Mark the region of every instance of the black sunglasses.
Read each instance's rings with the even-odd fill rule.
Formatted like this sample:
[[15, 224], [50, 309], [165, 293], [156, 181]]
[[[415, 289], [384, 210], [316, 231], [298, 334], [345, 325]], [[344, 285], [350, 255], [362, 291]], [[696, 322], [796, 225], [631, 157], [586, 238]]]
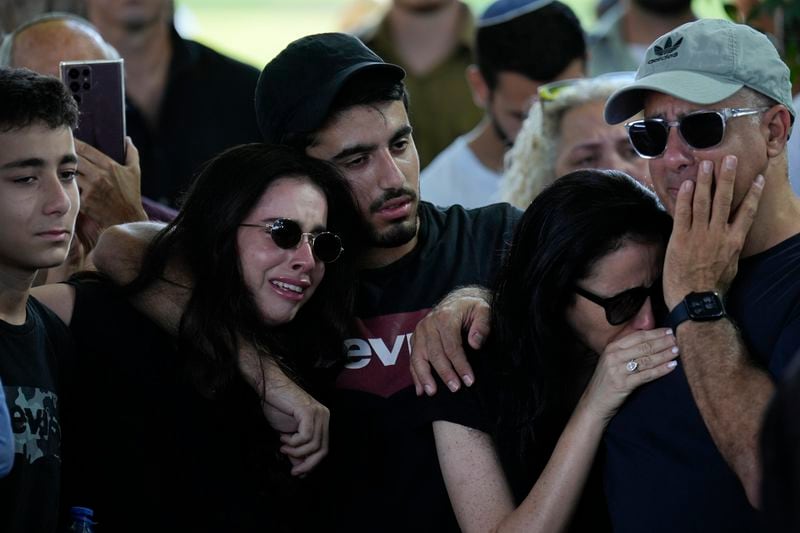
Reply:
[[307, 236], [313, 252], [318, 259], [326, 263], [330, 263], [336, 261], [343, 251], [341, 240], [338, 235], [327, 231], [315, 233], [303, 232], [300, 226], [296, 221], [286, 218], [279, 218], [265, 224], [240, 224], [240, 226], [261, 228], [269, 235], [277, 246], [283, 249], [291, 249], [297, 247], [301, 242], [304, 236]]
[[575, 292], [603, 308], [605, 312], [606, 319], [610, 325], [620, 325], [634, 318], [644, 304], [648, 297], [655, 301], [653, 307], [655, 313], [656, 304], [661, 298], [661, 279], [659, 278], [650, 287], [637, 287], [626, 290], [616, 295], [606, 298], [601, 297], [578, 286], [575, 286]]
[[649, 118], [628, 122], [626, 126], [631, 144], [635, 150], [642, 158], [651, 159], [659, 157], [665, 152], [670, 128], [677, 127], [681, 138], [691, 147], [695, 149], [707, 149], [712, 148], [720, 144], [724, 137], [727, 121], [732, 118], [752, 115], [770, 109], [767, 107], [759, 108], [725, 108], [717, 110], [701, 110], [686, 115], [675, 121], [671, 121], [661, 118]]

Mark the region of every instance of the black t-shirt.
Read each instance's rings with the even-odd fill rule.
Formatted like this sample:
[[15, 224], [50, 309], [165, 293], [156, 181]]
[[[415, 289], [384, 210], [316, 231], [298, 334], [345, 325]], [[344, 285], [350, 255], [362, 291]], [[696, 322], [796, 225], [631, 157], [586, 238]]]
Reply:
[[418, 246], [412, 252], [389, 266], [359, 273], [355, 329], [351, 338], [346, 341], [349, 363], [337, 380], [337, 392], [331, 408], [331, 451], [328, 464], [334, 506], [331, 530], [356, 532], [459, 531], [440, 471], [432, 430], [432, 421], [445, 420], [472, 427], [483, 427], [481, 413], [474, 409], [464, 409], [457, 395], [439, 393], [432, 398], [416, 398], [409, 371], [411, 337], [416, 325], [440, 299], [458, 286], [476, 284], [487, 286], [495, 275], [520, 213], [512, 207], [500, 204], [468, 211], [458, 205], [444, 210], [423, 202], [420, 206], [420, 229]]
[[[510, 364], [509, 355], [493, 344], [491, 336], [482, 350], [476, 351], [468, 350], [469, 359], [476, 376], [476, 382], [463, 397], [474, 396], [470, 401], [481, 409], [486, 420], [490, 421], [488, 433], [492, 436], [495, 449], [516, 505], [521, 505], [539, 479], [551, 456], [562, 433], [596, 366], [597, 356], [588, 352], [574, 354], [567, 352], [553, 355], [563, 358], [568, 358], [571, 381], [563, 383], [557, 400], [551, 400], [548, 409], [535, 420], [531, 417], [527, 421], [529, 430], [534, 430], [534, 439], [527, 441], [523, 452], [522, 431], [515, 420], [509, 420], [505, 410], [509, 404], [499, 401], [498, 392], [502, 390], [516, 400], [521, 398], [513, 392], [530, 386], [529, 382], [509, 379]], [[603, 486], [603, 445], [601, 441], [572, 517], [564, 530], [570, 533], [604, 533], [612, 531]], [[536, 405], [532, 405], [528, 413], [534, 412]], [[564, 347], [575, 343], [566, 341]]]
[[[606, 489], [615, 532], [703, 532], [748, 533], [758, 530], [758, 515], [748, 502], [741, 483], [718, 451], [693, 400], [685, 375], [680, 364], [673, 372], [635, 391], [612, 420], [606, 434], [607, 452]], [[726, 297], [727, 312], [741, 330], [743, 339], [753, 361], [767, 369], [773, 377], [779, 377], [800, 348], [800, 234], [764, 252], [740, 261], [738, 274]]]
[[32, 297], [28, 297], [25, 324], [17, 326], [0, 320], [0, 373], [11, 418], [15, 449], [14, 465], [10, 474], [0, 480], [0, 531], [28, 533], [57, 531], [62, 455], [59, 387], [60, 383], [59, 362], [65, 362], [72, 356], [72, 345], [67, 327], [56, 315]]
[[292, 479], [278, 491], [271, 489], [283, 480], [272, 466], [280, 459], [270, 455], [276, 437], [265, 420], [258, 397], [243, 381], [237, 381], [212, 400], [200, 394], [189, 380], [174, 340], [135, 310], [111, 284], [98, 280], [71, 281], [77, 293], [71, 328], [80, 358], [76, 364], [78, 374], [69, 413], [65, 413], [65, 432], [70, 431], [68, 464], [65, 451], [64, 496], [71, 504], [94, 508], [98, 530], [118, 532], [142, 530], [145, 521], [164, 531], [283, 531], [283, 516], [294, 523], [304, 518], [292, 514], [291, 503], [302, 500]]
[[241, 144], [261, 141], [254, 113], [254, 94], [259, 72], [256, 68], [225, 56], [199, 43], [181, 38], [173, 28], [171, 35], [173, 53], [166, 87], [161, 105], [157, 124], [151, 127], [137, 108], [129, 103], [126, 114], [128, 133], [139, 150], [142, 173], [142, 195], [175, 208], [181, 196], [193, 181], [202, 164], [225, 149]]

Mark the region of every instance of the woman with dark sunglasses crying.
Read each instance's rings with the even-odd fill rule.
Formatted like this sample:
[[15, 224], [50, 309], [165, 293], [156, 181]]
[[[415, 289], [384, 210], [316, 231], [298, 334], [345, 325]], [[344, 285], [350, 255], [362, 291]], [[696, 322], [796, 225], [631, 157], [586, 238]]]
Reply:
[[519, 223], [494, 289], [491, 332], [484, 349], [470, 358], [477, 378], [465, 401], [477, 392], [477, 401], [488, 417], [486, 433], [447, 422], [435, 422], [434, 429], [448, 450], [439, 457], [453, 505], [463, 530], [611, 531], [594, 457], [606, 426], [629, 394], [639, 386], [668, 374], [676, 367], [677, 348], [674, 337], [668, 329], [656, 328], [658, 315], [662, 313], [660, 277], [664, 252], [671, 228], [671, 220], [651, 192], [620, 171], [580, 170], [558, 179], [534, 200]]
[[[81, 373], [81, 391], [89, 396], [71, 433], [80, 474], [69, 487], [73, 496], [94, 509], [96, 518], [110, 531], [132, 531], [138, 526], [130, 519], [146, 506], [149, 519], [161, 529], [195, 531], [308, 531], [306, 485], [296, 476], [307, 471], [304, 460], [318, 449], [291, 441], [298, 431], [293, 416], [261, 401], [275, 382], [251, 383], [240, 368], [239, 348], [245, 344], [259, 348], [260, 358], [252, 365], [278, 365], [313, 398], [324, 403], [326, 391], [344, 361], [343, 341], [353, 302], [351, 257], [358, 252], [359, 217], [347, 183], [334, 166], [286, 147], [253, 144], [229, 149], [209, 162], [195, 180], [176, 219], [157, 234], [146, 254], [140, 276], [124, 291], [114, 291], [105, 280], [86, 281], [76, 284], [77, 302], [93, 319], [72, 324], [82, 355], [94, 362]], [[175, 340], [127, 303], [127, 296], [139, 297], [149, 286], [165, 282], [192, 286]], [[287, 378], [283, 388], [295, 390]]]

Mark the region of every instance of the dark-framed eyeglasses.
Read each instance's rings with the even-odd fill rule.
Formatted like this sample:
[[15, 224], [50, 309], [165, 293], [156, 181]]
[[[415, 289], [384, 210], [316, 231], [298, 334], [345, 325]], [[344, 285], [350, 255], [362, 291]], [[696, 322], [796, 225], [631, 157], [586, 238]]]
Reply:
[[637, 287], [626, 290], [616, 295], [606, 298], [599, 296], [576, 285], [574, 290], [577, 294], [602, 307], [605, 311], [606, 319], [610, 325], [620, 325], [634, 318], [644, 304], [648, 297], [657, 301], [661, 299], [661, 280], [660, 278], [648, 287]]
[[718, 145], [723, 141], [728, 119], [752, 115], [765, 111], [770, 107], [760, 107], [758, 108], [726, 108], [715, 110], [701, 110], [690, 113], [675, 121], [671, 121], [661, 118], [649, 118], [632, 121], [625, 124], [631, 144], [636, 152], [643, 158], [651, 159], [660, 157], [665, 152], [670, 128], [676, 127], [682, 139], [691, 147], [695, 149], [709, 149]]
[[327, 231], [313, 233], [309, 232], [303, 232], [299, 224], [294, 220], [287, 218], [279, 218], [264, 224], [251, 224], [243, 223], [239, 226], [262, 228], [279, 248], [286, 249], [296, 248], [307, 237], [315, 257], [327, 264], [336, 261], [343, 251], [341, 240], [338, 235]]

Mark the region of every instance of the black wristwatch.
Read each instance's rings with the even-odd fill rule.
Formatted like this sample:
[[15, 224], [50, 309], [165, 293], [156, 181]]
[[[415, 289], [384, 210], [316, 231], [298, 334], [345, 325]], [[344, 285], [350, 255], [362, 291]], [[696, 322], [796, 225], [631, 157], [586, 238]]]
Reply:
[[727, 316], [721, 297], [717, 292], [711, 291], [709, 292], [693, 292], [688, 294], [670, 313], [668, 317], [668, 323], [675, 332], [678, 325], [687, 320], [700, 321], [715, 321]]

